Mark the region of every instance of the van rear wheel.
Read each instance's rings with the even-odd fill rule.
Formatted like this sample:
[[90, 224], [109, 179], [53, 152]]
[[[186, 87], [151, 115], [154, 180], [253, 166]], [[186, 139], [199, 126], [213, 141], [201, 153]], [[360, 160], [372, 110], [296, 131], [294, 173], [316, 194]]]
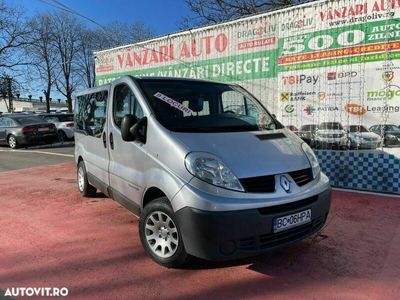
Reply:
[[189, 257], [185, 250], [180, 231], [171, 206], [167, 198], [165, 196], [152, 201], [146, 205], [142, 212], [139, 224], [139, 232], [142, 244], [145, 250], [152, 259], [159, 264], [171, 268], [180, 267], [186, 263]]
[[96, 193], [96, 188], [89, 183], [86, 170], [85, 165], [83, 161], [80, 161], [78, 165], [77, 172], [77, 178], [78, 188], [82, 196], [87, 197], [94, 196]]

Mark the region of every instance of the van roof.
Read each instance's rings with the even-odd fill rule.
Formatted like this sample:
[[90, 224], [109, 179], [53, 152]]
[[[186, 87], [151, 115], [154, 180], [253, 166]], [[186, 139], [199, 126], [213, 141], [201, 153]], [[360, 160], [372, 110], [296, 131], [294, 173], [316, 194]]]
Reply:
[[[203, 79], [188, 78], [178, 77], [169, 77], [147, 76], [138, 76], [124, 75], [114, 81], [120, 80], [122, 78], [129, 77], [137, 81], [153, 80], [174, 81], [182, 81], [203, 82], [221, 84], [227, 84], [222, 82]], [[105, 84], [83, 90], [81, 92], [77, 93], [77, 96], [107, 90], [109, 90], [110, 87], [112, 82]], [[237, 85], [234, 83], [228, 83], [231, 85]]]

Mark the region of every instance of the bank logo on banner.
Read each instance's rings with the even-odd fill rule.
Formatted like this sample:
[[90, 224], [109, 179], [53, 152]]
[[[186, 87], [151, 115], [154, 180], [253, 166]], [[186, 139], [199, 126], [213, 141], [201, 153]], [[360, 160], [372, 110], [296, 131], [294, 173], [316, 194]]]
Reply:
[[328, 81], [332, 81], [338, 79], [349, 79], [349, 80], [358, 76], [358, 72], [354, 71], [338, 72], [333, 71], [327, 73], [327, 79]]
[[326, 98], [326, 93], [324, 92], [319, 92], [318, 94], [318, 98], [320, 101], [324, 101]]
[[280, 101], [285, 102], [285, 101], [289, 101], [290, 99], [290, 94], [288, 93], [281, 93], [280, 97]]
[[289, 113], [293, 113], [295, 109], [293, 105], [291, 104], [287, 105], [286, 105], [284, 109], [285, 109], [285, 112], [291, 114]]
[[336, 74], [338, 73], [334, 72], [328, 72], [327, 75], [327, 79], [330, 80], [336, 80]]
[[394, 78], [394, 71], [384, 71], [382, 75], [382, 77], [385, 83], [387, 83], [391, 82]]
[[312, 104], [308, 104], [303, 110], [307, 115], [312, 115], [316, 110], [316, 109]]

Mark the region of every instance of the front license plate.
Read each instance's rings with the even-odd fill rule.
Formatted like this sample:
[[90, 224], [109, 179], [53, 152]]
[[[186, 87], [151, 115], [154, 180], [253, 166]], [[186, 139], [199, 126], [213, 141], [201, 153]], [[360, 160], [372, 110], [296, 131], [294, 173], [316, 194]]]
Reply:
[[282, 231], [305, 224], [311, 222], [312, 217], [311, 214], [311, 209], [310, 209], [303, 211], [289, 215], [273, 219], [273, 232], [276, 233]]
[[49, 131], [49, 128], [45, 127], [47, 128], [39, 128], [38, 131], [40, 132]]

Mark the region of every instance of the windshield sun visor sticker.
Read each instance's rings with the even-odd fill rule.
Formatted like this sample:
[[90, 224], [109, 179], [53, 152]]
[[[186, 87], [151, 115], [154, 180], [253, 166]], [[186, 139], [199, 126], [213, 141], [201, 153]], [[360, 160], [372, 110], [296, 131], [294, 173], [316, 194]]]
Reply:
[[265, 134], [255, 135], [258, 139], [263, 140], [271, 140], [276, 139], [287, 138], [285, 137], [287, 136], [282, 133], [272, 133], [270, 134]]
[[153, 96], [163, 101], [173, 107], [185, 113], [192, 114], [193, 112], [191, 109], [185, 106], [179, 102], [159, 92], [158, 92], [153, 95]]

